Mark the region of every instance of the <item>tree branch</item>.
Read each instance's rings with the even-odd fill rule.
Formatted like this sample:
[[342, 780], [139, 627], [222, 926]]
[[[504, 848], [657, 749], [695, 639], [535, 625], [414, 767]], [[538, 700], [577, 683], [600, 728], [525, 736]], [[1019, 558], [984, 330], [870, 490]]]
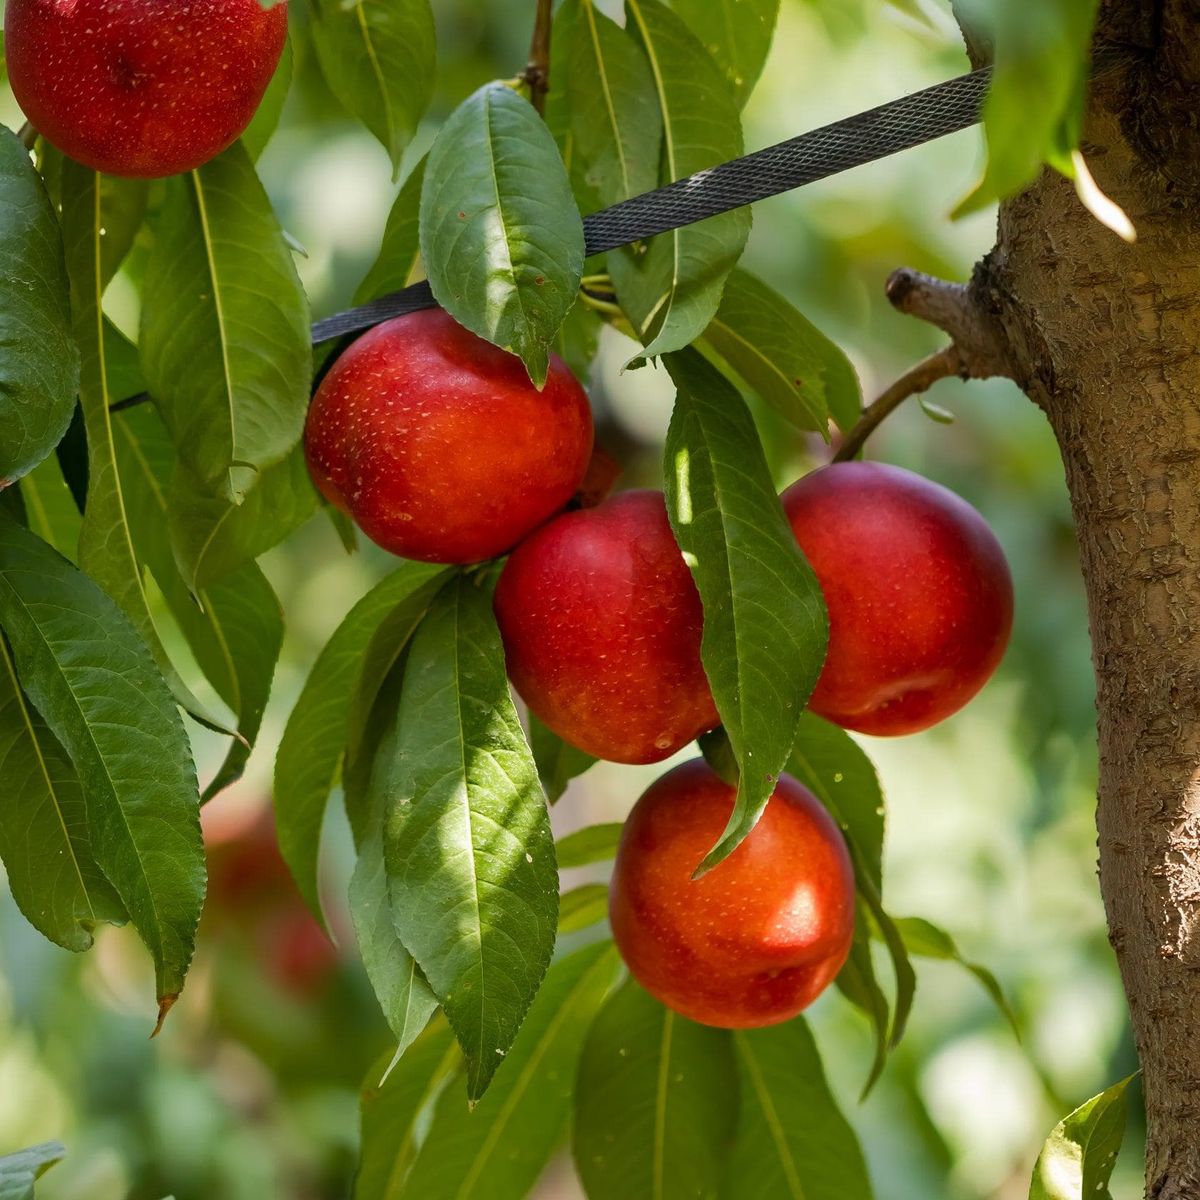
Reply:
[[552, 0], [537, 0], [537, 11], [528, 64], [521, 76], [522, 81], [529, 87], [531, 102], [538, 113], [544, 115], [546, 98], [550, 84], [550, 63], [552, 20]]
[[833, 458], [832, 462], [846, 462], [854, 459], [878, 426], [907, 399], [925, 392], [938, 380], [961, 374], [961, 361], [957, 345], [951, 344], [917, 364], [888, 388], [875, 402], [868, 406]]

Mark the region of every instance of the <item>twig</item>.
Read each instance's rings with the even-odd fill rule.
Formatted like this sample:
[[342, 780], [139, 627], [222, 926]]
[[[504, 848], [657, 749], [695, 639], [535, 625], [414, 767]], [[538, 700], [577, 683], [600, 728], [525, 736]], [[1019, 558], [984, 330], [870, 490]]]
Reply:
[[833, 458], [833, 462], [846, 462], [854, 459], [878, 426], [907, 399], [926, 391], [939, 380], [961, 374], [962, 368], [961, 358], [957, 345], [951, 344], [920, 362], [892, 384], [875, 402], [868, 406]]
[[39, 134], [30, 121], [25, 121], [18, 131], [17, 136], [22, 145], [29, 151], [33, 151]]
[[537, 0], [537, 11], [528, 64], [520, 79], [529, 87], [531, 103], [539, 114], [544, 115], [546, 98], [550, 84], [550, 64], [552, 21], [552, 0]]

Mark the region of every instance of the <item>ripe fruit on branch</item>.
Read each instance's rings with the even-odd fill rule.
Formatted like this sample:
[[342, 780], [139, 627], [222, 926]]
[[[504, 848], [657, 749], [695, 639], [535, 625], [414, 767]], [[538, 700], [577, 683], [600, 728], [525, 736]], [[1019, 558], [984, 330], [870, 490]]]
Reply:
[[570, 501], [585, 475], [592, 450], [593, 426], [587, 395], [563, 362], [553, 356], [544, 390], [537, 392], [520, 360], [467, 331], [441, 309], [428, 309], [388, 321], [361, 337], [338, 359], [319, 387], [308, 416], [306, 446], [309, 468], [319, 489], [382, 547], [405, 558], [444, 563], [473, 563], [505, 552]]
[[287, 4], [266, 9], [256, 0], [26, 0], [6, 0], [5, 41], [9, 79], [17, 101], [33, 126], [61, 151], [85, 165], [110, 174], [151, 178], [184, 172], [202, 165], [232, 144], [250, 122], [278, 64], [287, 35]]
[[983, 687], [1003, 657], [1011, 629], [1014, 599], [1010, 571], [997, 538], [977, 511], [949, 490], [900, 468], [880, 463], [846, 462], [815, 471], [785, 490], [782, 501], [791, 526], [821, 585], [830, 617], [829, 656], [810, 702], [811, 710], [843, 727], [870, 734], [903, 735], [926, 729], [958, 711]]
[[616, 944], [635, 979], [664, 1004], [694, 1021], [726, 1028], [750, 1028], [781, 1023], [799, 1014], [833, 981], [849, 954], [854, 928], [854, 874], [839, 827], [812, 794], [788, 775], [783, 775], [757, 827], [730, 857], [698, 880], [690, 877], [723, 832], [734, 805], [735, 791], [698, 758], [675, 768], [652, 785], [637, 802], [625, 825], [615, 866], [610, 897], [610, 916]]
[[659, 762], [720, 721], [700, 659], [703, 614], [700, 597], [671, 530], [662, 493], [638, 490], [621, 493], [591, 509], [561, 515], [521, 543], [508, 561], [496, 589], [495, 608], [506, 651], [509, 674], [522, 698], [547, 726], [574, 745], [598, 757], [624, 763]]

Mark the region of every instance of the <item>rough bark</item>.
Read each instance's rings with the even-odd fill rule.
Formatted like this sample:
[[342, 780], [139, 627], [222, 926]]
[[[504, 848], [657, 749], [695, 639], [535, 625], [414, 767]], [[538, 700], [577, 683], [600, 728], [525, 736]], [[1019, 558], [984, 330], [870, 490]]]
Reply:
[[1147, 1196], [1153, 1200], [1200, 1199], [1200, 117], [1200, 4], [1195, 0], [1110, 0], [1100, 15], [1101, 41], [1134, 50], [1135, 60], [1093, 88], [1083, 149], [1098, 182], [1132, 217], [1140, 238], [1128, 246], [1084, 213], [1069, 182], [1049, 172], [1028, 192], [1002, 206], [996, 249], [978, 267], [969, 292], [977, 318], [1004, 347], [1009, 372], [1046, 413], [1060, 445], [1077, 526], [1089, 608], [1096, 674], [1100, 763], [1098, 818], [1101, 879], [1111, 938], [1120, 965], [1144, 1073], [1148, 1125]]

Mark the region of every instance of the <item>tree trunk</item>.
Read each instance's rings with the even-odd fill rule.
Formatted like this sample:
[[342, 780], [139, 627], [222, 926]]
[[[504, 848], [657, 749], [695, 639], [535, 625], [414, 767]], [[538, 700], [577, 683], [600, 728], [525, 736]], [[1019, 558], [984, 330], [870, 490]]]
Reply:
[[[1060, 445], [1075, 515], [1090, 612], [1097, 690], [1100, 766], [1098, 822], [1102, 890], [1143, 1067], [1148, 1119], [1147, 1196], [1156, 1200], [1196, 1200], [1200, 1195], [1200, 119], [1200, 3], [1196, 0], [1109, 0], [1100, 15], [1099, 43], [1131, 50], [1135, 61], [1097, 82], [1091, 97], [1083, 150], [1099, 185], [1133, 218], [1139, 241], [1128, 246], [1084, 212], [1070, 182], [1049, 171], [1027, 193], [1001, 206], [997, 246], [978, 268], [968, 295], [975, 317], [991, 324], [989, 355], [1000, 345], [1010, 374], [1045, 411]], [[921, 316], [922, 305], [899, 304]]]

